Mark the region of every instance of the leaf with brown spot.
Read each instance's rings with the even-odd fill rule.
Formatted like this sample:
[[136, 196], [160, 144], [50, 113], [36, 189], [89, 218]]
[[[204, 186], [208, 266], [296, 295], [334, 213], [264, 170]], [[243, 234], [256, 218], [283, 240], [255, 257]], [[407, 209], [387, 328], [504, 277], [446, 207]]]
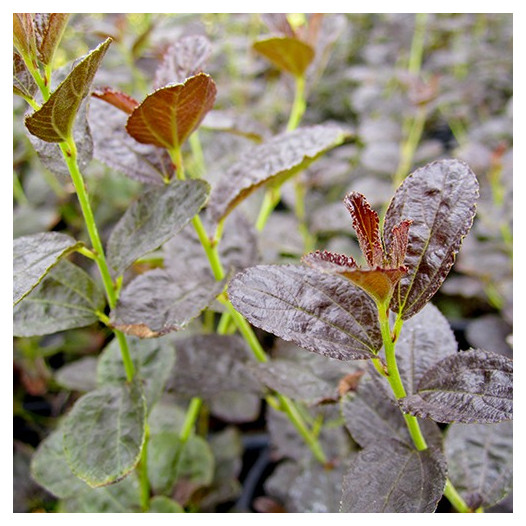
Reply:
[[127, 132], [140, 143], [151, 144], [171, 150], [179, 148], [190, 135], [199, 125], [208, 111], [212, 109], [216, 94], [216, 85], [209, 75], [201, 73], [187, 79], [183, 84], [178, 84], [161, 88], [151, 94], [131, 113], [126, 126]]
[[273, 63], [280, 70], [290, 73], [297, 77], [301, 77], [305, 72], [315, 56], [315, 51], [310, 45], [295, 38], [285, 37], [273, 37], [253, 43], [253, 49], [262, 55]]

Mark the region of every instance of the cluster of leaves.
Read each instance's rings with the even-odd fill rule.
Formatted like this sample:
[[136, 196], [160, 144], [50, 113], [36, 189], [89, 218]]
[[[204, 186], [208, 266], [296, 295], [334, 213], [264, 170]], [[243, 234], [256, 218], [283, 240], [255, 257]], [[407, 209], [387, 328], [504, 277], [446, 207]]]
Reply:
[[[53, 374], [56, 389], [73, 395], [57, 413], [67, 413], [39, 445], [28, 467], [34, 480], [60, 500], [61, 511], [122, 511], [181, 512], [185, 509], [214, 510], [218, 504], [235, 500], [243, 491], [239, 481], [243, 440], [237, 424], [257, 420], [266, 399], [266, 420], [277, 468], [265, 484], [268, 497], [255, 504], [264, 512], [284, 507], [287, 511], [434, 512], [448, 477], [471, 509], [492, 507], [511, 489], [511, 359], [479, 348], [460, 352], [445, 317], [429, 302], [446, 278], [474, 217], [479, 183], [464, 162], [449, 160], [428, 164], [408, 177], [395, 193], [382, 222], [361, 194], [351, 192], [346, 200], [367, 265], [361, 268], [352, 257], [327, 251], [306, 255], [303, 264], [275, 265], [281, 259], [304, 254], [299, 225], [304, 221], [319, 236], [315, 214], [306, 218], [282, 211], [271, 214], [262, 237], [252, 225], [262, 192], [281, 192], [284, 205], [295, 208], [288, 181], [306, 172], [310, 189], [325, 158], [338, 167], [338, 151], [347, 152], [350, 127], [330, 121], [272, 134], [262, 118], [252, 121], [236, 112], [212, 109], [237, 93], [217, 89], [211, 42], [202, 35], [189, 34], [165, 45], [151, 76], [154, 84], [136, 94], [115, 85], [119, 75], [100, 66], [106, 54], [111, 60], [112, 40], [129, 47], [115, 25], [106, 40], [65, 72], [54, 71], [53, 80], [63, 79], [25, 121], [29, 139], [44, 166], [59, 177], [71, 174], [64, 146], [75, 143], [81, 170], [104, 166], [129, 178], [122, 186], [136, 196], [121, 205], [122, 213], [108, 212], [104, 235], [104, 252], [118, 298], [113, 302], [79, 254], [89, 253], [89, 245], [73, 221], [65, 231], [48, 231], [57, 221], [30, 223], [14, 240], [14, 336], [41, 358], [47, 339], [79, 331], [105, 336], [96, 353], [67, 363]], [[344, 17], [311, 15], [308, 25], [295, 29], [284, 15], [265, 15], [263, 20], [275, 35], [255, 43], [253, 50], [295, 81], [312, 85], [326, 65], [326, 56], [345, 26]], [[68, 17], [15, 15], [14, 91], [27, 100], [37, 99], [30, 60], [49, 72]], [[367, 364], [372, 361], [385, 365], [384, 336], [377, 317], [380, 307], [406, 322], [395, 346], [406, 396], [393, 398], [386, 380]], [[215, 334], [216, 320], [228, 320], [223, 291], [226, 285], [232, 305], [254, 326], [276, 336], [269, 360], [256, 363], [231, 321]], [[329, 462], [317, 462], [278, 402], [281, 394], [300, 405], [302, 416], [313, 428]], [[198, 397], [223, 427], [188, 434], [186, 406]], [[419, 418], [429, 449], [415, 449], [400, 411]], [[138, 62], [145, 41], [162, 32], [153, 21], [142, 29], [130, 52]], [[110, 329], [126, 336], [135, 374], [130, 381], [117, 338], [107, 338]], [[244, 84], [237, 96], [261, 97], [263, 110], [272, 92], [259, 96], [257, 82]], [[332, 168], [321, 189], [340, 178]], [[189, 178], [184, 177], [182, 149], [187, 153]], [[264, 71], [269, 62], [257, 59], [254, 71]], [[221, 266], [210, 266], [210, 254], [215, 250]], [[448, 425], [445, 438], [435, 422]], [[204, 156], [200, 155], [199, 138], [203, 138]], [[104, 217], [102, 200], [96, 218]]]

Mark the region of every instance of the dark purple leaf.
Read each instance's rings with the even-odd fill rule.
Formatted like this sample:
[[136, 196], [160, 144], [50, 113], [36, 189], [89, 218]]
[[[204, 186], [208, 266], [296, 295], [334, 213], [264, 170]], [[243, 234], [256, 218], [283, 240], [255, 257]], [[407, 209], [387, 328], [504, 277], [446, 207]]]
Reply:
[[111, 168], [120, 172], [131, 178], [144, 183], [159, 185], [163, 185], [163, 179], [170, 179], [173, 175], [173, 166], [167, 152], [163, 149], [150, 145], [138, 143], [125, 130], [127, 114], [114, 106], [101, 99], [92, 97], [90, 103], [88, 119], [93, 139], [94, 157]]
[[327, 275], [299, 266], [276, 266], [270, 265], [250, 268], [236, 275], [229, 285], [228, 293], [234, 307], [254, 325], [288, 341], [293, 341], [308, 350], [330, 357], [342, 360], [347, 360], [371, 358], [383, 346], [374, 304], [366, 294], [339, 277]]
[[31, 133], [46, 142], [58, 143], [68, 140], [72, 135], [75, 119], [78, 111], [84, 98], [88, 95], [90, 87], [99, 66], [112, 40], [107, 39], [78, 63], [66, 78], [51, 95], [49, 99], [36, 111], [25, 119], [26, 126]]
[[404, 264], [408, 267], [409, 271], [400, 281], [399, 292], [394, 294], [392, 304], [393, 310], [402, 312], [404, 319], [410, 318], [424, 306], [436, 292], [448, 274], [463, 239], [471, 227], [475, 213], [475, 206], [478, 196], [478, 183], [474, 174], [466, 164], [457, 160], [444, 160], [431, 163], [417, 170], [405, 179], [394, 195], [385, 217], [384, 232], [386, 247], [390, 252], [396, 242], [392, 229], [406, 219], [413, 220], [409, 232], [408, 248]]
[[441, 451], [434, 449], [419, 451], [395, 439], [370, 443], [358, 454], [344, 480], [340, 511], [352, 513], [430, 513], [434, 512], [443, 493], [446, 481], [446, 463]]
[[198, 316], [215, 298], [222, 290], [223, 284], [214, 280], [212, 276], [194, 274], [189, 270], [184, 274], [174, 275], [163, 269], [156, 269], [147, 272], [137, 277], [122, 291], [116, 307], [111, 314], [111, 322], [114, 327], [123, 332], [143, 338], [158, 337], [173, 331], [181, 330], [194, 318]]
[[189, 36], [184, 36], [168, 48], [163, 57], [162, 62], [155, 73], [154, 88], [158, 89], [167, 85], [182, 83], [189, 77], [193, 76], [203, 71], [206, 63], [212, 51], [211, 45], [209, 41], [206, 37], [199, 35], [191, 35]]
[[498, 503], [511, 491], [513, 482], [513, 425], [510, 421], [497, 424], [454, 424], [448, 427], [445, 442], [445, 453], [448, 464], [448, 475], [455, 487], [471, 509], [491, 507]]
[[304, 169], [318, 157], [326, 151], [339, 145], [347, 136], [346, 131], [336, 125], [320, 125], [301, 128], [293, 131], [280, 134], [250, 149], [241, 156], [239, 160], [230, 167], [218, 182], [212, 193], [209, 204], [210, 216], [214, 222], [218, 222], [229, 214], [238, 204], [259, 187], [270, 182], [282, 182], [299, 171]]
[[140, 257], [156, 249], [180, 231], [199, 211], [203, 206], [208, 196], [209, 184], [202, 180], [195, 180], [181, 181], [177, 180], [158, 188], [151, 188], [141, 195], [138, 200], [133, 203], [114, 227], [108, 242], [107, 250], [108, 262], [117, 275], [121, 275], [130, 265]]
[[81, 246], [80, 242], [67, 235], [56, 232], [48, 232], [19, 237], [13, 241], [13, 303], [16, 304], [34, 289], [52, 267], [64, 256]]
[[422, 310], [404, 324], [396, 346], [397, 363], [404, 387], [408, 395], [415, 393], [420, 379], [426, 371], [446, 357], [457, 354], [457, 343], [448, 321], [433, 304], [427, 304]]
[[513, 387], [512, 383], [513, 371], [513, 361], [501, 355], [480, 350], [469, 350], [447, 357], [426, 371], [421, 377], [414, 394], [400, 400], [403, 411], [425, 418], [430, 418], [438, 422], [487, 423], [495, 423], [512, 419]]
[[[346, 426], [354, 440], [363, 448], [374, 442], [391, 439], [396, 439], [413, 448], [413, 442], [402, 414], [387, 386], [375, 376], [365, 375], [360, 381], [356, 390], [349, 393], [342, 399], [341, 407]], [[420, 425], [429, 447], [442, 448], [442, 435], [437, 425], [429, 420], [421, 420]]]

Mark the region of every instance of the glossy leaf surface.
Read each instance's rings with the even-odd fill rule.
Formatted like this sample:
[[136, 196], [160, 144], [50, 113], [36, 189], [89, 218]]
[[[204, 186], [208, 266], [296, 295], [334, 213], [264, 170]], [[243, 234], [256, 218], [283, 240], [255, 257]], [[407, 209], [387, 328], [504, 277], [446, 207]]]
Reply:
[[211, 276], [190, 273], [175, 275], [163, 269], [156, 269], [147, 272], [137, 277], [122, 291], [116, 307], [111, 316], [111, 325], [125, 333], [143, 338], [158, 337], [173, 331], [181, 330], [194, 318], [198, 316], [215, 298], [222, 290], [223, 284], [214, 280]]
[[53, 143], [66, 141], [71, 137], [77, 112], [84, 98], [88, 95], [90, 87], [99, 66], [111, 42], [109, 38], [88, 54], [83, 60], [78, 63], [66, 78], [51, 95], [41, 108], [26, 118], [25, 122], [29, 132], [44, 141]]
[[121, 275], [132, 263], [140, 257], [156, 249], [182, 229], [199, 211], [205, 203], [208, 195], [209, 187], [204, 180], [189, 180], [187, 181], [174, 181], [163, 187], [149, 189], [132, 204], [115, 226], [109, 239], [107, 248], [108, 262], [117, 275]]
[[336, 125], [319, 125], [297, 129], [293, 131], [280, 134], [252, 148], [238, 159], [219, 180], [212, 193], [209, 204], [210, 214], [213, 221], [218, 221], [225, 217], [243, 200], [255, 190], [266, 183], [277, 181], [282, 182], [299, 171], [304, 169], [324, 152], [341, 144], [348, 135], [346, 131]]
[[403, 411], [425, 418], [431, 418], [437, 422], [488, 423], [495, 423], [512, 419], [513, 389], [513, 361], [501, 355], [480, 350], [470, 350], [457, 353], [442, 360], [422, 374], [415, 394], [400, 400]]
[[448, 463], [448, 473], [452, 482], [471, 509], [491, 507], [499, 502], [511, 491], [513, 482], [513, 425], [510, 421], [497, 424], [453, 424], [448, 429], [445, 441], [445, 453]]
[[133, 179], [141, 182], [160, 186], [164, 184], [162, 179], [170, 179], [173, 175], [173, 167], [168, 153], [164, 150], [151, 145], [137, 143], [126, 131], [127, 114], [113, 105], [104, 100], [91, 97], [88, 119], [93, 139], [94, 151], [93, 156], [111, 168], [120, 172]]
[[127, 132], [136, 140], [141, 143], [150, 144], [169, 149], [179, 148], [189, 136], [199, 125], [208, 111], [212, 108], [215, 100], [216, 88], [215, 83], [209, 75], [201, 73], [187, 79], [183, 84], [177, 84], [161, 88], [150, 95], [133, 111], [128, 120], [126, 127]]
[[13, 242], [13, 303], [16, 304], [34, 289], [52, 267], [57, 264], [60, 259], [82, 245], [68, 235], [55, 232], [47, 232], [16, 238]]
[[390, 439], [367, 445], [358, 455], [344, 479], [340, 511], [352, 513], [430, 513], [434, 512], [441, 497], [446, 483], [446, 464], [442, 454], [436, 448], [419, 451], [395, 439]]
[[203, 71], [207, 61], [212, 51], [212, 47], [209, 40], [205, 37], [201, 35], [189, 35], [181, 38], [167, 49], [163, 57], [162, 62], [156, 71], [155, 76], [154, 87], [157, 89], [170, 84], [183, 83], [189, 77], [194, 76]]
[[234, 307], [248, 319], [252, 324], [288, 341], [292, 341], [309, 350], [335, 359], [348, 360], [369, 358], [382, 347], [382, 342], [374, 304], [365, 293], [350, 285], [341, 278], [320, 273], [301, 266], [276, 266], [270, 265], [250, 268], [236, 275], [229, 285], [228, 293]]
[[279, 69], [292, 74], [297, 77], [302, 76], [314, 58], [315, 52], [313, 48], [308, 44], [296, 38], [284, 37], [275, 37], [261, 40], [253, 44], [253, 48], [259, 53], [269, 60]]
[[404, 263], [410, 271], [400, 280], [399, 289], [393, 296], [392, 307], [394, 311], [402, 310], [404, 319], [410, 318], [426, 304], [439, 288], [451, 269], [463, 238], [470, 230], [475, 213], [475, 207], [478, 196], [478, 182], [473, 172], [465, 163], [457, 160], [444, 160], [431, 163], [417, 170], [405, 179], [394, 195], [385, 216], [384, 231], [386, 247], [390, 252], [395, 242], [392, 230], [404, 220], [411, 219], [412, 223], [408, 233], [408, 249]]
[[79, 399], [64, 421], [64, 448], [67, 462], [74, 473], [92, 487], [104, 486], [120, 480], [133, 470], [138, 463], [145, 436], [145, 425], [146, 409], [144, 397], [140, 384], [136, 381], [120, 386], [109, 386], [90, 392]]
[[[127, 339], [131, 358], [134, 364], [137, 377], [141, 379], [148, 410], [153, 407], [160, 397], [175, 361], [175, 352], [173, 343], [161, 338], [153, 340], [140, 340], [129, 336]], [[112, 385], [119, 386], [126, 382], [126, 374], [118, 341], [114, 339], [102, 352], [98, 361], [96, 378], [99, 386]]]

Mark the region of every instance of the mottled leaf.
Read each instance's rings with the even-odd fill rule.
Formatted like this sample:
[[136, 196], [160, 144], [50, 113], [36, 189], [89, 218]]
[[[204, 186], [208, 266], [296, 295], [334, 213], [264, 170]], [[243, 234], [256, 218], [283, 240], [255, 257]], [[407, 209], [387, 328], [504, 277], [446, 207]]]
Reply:
[[302, 76], [314, 58], [315, 52], [313, 48], [308, 44], [296, 38], [284, 37], [275, 37], [254, 42], [253, 49], [269, 60], [279, 69], [298, 77]]
[[139, 276], [126, 286], [121, 293], [117, 306], [111, 313], [111, 325], [123, 332], [143, 338], [158, 337], [170, 332], [183, 329], [191, 320], [199, 315], [215, 298], [222, 290], [223, 284], [214, 280], [211, 276], [192, 273], [190, 269], [186, 274], [175, 275], [163, 269], [155, 269]]
[[513, 389], [513, 361], [501, 355], [480, 350], [470, 350], [457, 353], [442, 360], [425, 372], [421, 377], [415, 394], [400, 400], [403, 411], [425, 418], [431, 418], [437, 422], [488, 423], [494, 423], [512, 419]]
[[187, 78], [195, 75], [203, 71], [206, 63], [212, 51], [212, 47], [208, 39], [201, 35], [191, 35], [183, 37], [168, 48], [163, 57], [162, 62], [156, 70], [154, 84], [154, 88], [157, 89], [170, 84], [184, 83]]
[[111, 42], [109, 38], [92, 51], [82, 60], [78, 63], [66, 78], [51, 95], [49, 99], [39, 109], [25, 119], [25, 124], [29, 131], [43, 141], [55, 143], [65, 141], [72, 137], [73, 128], [77, 112], [84, 98], [88, 95], [90, 87], [99, 66]]
[[397, 363], [404, 387], [408, 395], [416, 392], [417, 386], [423, 374], [430, 368], [446, 357], [456, 354], [457, 350], [457, 343], [448, 321], [433, 304], [427, 304], [422, 310], [404, 324], [396, 344]]
[[34, 22], [37, 50], [39, 59], [43, 64], [48, 65], [52, 64], [55, 51], [60, 42], [68, 21], [69, 13], [36, 13], [34, 17]]
[[126, 130], [134, 139], [141, 143], [149, 144], [170, 149], [179, 148], [189, 136], [199, 125], [208, 111], [212, 108], [215, 100], [216, 90], [215, 83], [209, 75], [201, 73], [187, 79], [184, 83], [161, 88], [150, 95], [134, 110], [127, 121]]
[[491, 507], [498, 503], [511, 491], [513, 482], [513, 425], [510, 421], [497, 424], [454, 424], [448, 427], [445, 442], [445, 453], [448, 464], [448, 474], [452, 483], [471, 509]]
[[148, 460], [147, 464], [149, 480], [154, 491], [164, 493], [170, 493], [175, 483], [179, 480], [183, 479], [191, 483], [195, 489], [209, 484], [213, 481], [214, 459], [210, 447], [204, 439], [198, 436], [191, 436], [186, 443], [182, 442], [178, 434], [170, 432], [162, 432], [151, 435], [148, 444]]
[[18, 336], [34, 336], [54, 333], [59, 331], [86, 326], [98, 321], [97, 311], [103, 311], [105, 304], [105, 299], [103, 294], [88, 274], [79, 267], [64, 259], [56, 265], [38, 286], [20, 303], [15, 306], [13, 313], [13, 335]]
[[184, 508], [180, 504], [173, 500], [165, 496], [161, 495], [157, 495], [151, 499], [148, 511], [150, 513], [184, 513]]
[[395, 439], [390, 439], [379, 442], [373, 442], [360, 451], [344, 479], [340, 511], [352, 513], [430, 513], [434, 512], [443, 493], [446, 481], [446, 463], [442, 454], [436, 448], [419, 451]]
[[195, 180], [181, 181], [177, 180], [163, 187], [149, 189], [138, 198], [128, 209], [115, 226], [108, 241], [107, 250], [108, 262], [117, 275], [121, 275], [132, 263], [140, 257], [154, 250], [180, 231], [199, 211], [205, 203], [209, 190], [209, 184], [202, 180]]
[[248, 319], [252, 324], [288, 341], [293, 341], [308, 350], [330, 357], [342, 360], [348, 360], [370, 358], [381, 348], [382, 342], [374, 304], [367, 295], [341, 278], [320, 273], [301, 266], [276, 266], [270, 265], [250, 268], [236, 275], [229, 285], [228, 293], [234, 307]]
[[237, 336], [215, 335], [192, 335], [176, 342], [177, 354], [177, 364], [173, 371], [169, 386], [170, 390], [182, 395], [212, 398], [222, 392], [227, 391], [237, 391], [249, 393], [259, 393], [261, 389], [259, 384], [252, 374], [247, 362], [251, 359], [245, 343]]
[[[360, 381], [356, 390], [349, 393], [342, 399], [341, 407], [346, 426], [354, 440], [363, 448], [374, 442], [391, 439], [395, 439], [413, 448], [413, 441], [408, 431], [406, 423], [400, 410], [389, 390], [378, 378], [366, 374]], [[442, 435], [437, 425], [429, 420], [421, 420], [420, 425], [428, 445], [440, 449], [442, 448]]]
[[26, 98], [32, 98], [38, 88], [32, 76], [27, 69], [21, 56], [17, 53], [13, 51], [13, 93]]
[[93, 487], [104, 486], [118, 481], [130, 473], [138, 463], [145, 438], [145, 429], [146, 407], [141, 385], [136, 381], [118, 386], [109, 386], [92, 391], [79, 399], [65, 419], [63, 427], [64, 435], [64, 448], [67, 461], [73, 473]]
[[111, 168], [118, 171], [131, 178], [147, 184], [164, 185], [163, 180], [169, 180], [173, 175], [173, 167], [168, 153], [164, 150], [151, 145], [138, 143], [126, 131], [127, 114], [105, 100], [91, 97], [88, 119], [93, 139], [94, 157]]
[[[140, 340], [129, 336], [127, 339], [131, 358], [134, 364], [137, 378], [141, 379], [148, 410], [153, 407], [162, 394], [166, 382], [174, 365], [175, 359], [175, 352], [173, 343], [163, 338], [152, 340]], [[118, 340], [114, 339], [102, 352], [99, 358], [97, 368], [97, 382], [100, 387], [107, 385], [119, 386], [126, 382], [126, 375]]]
[[56, 232], [46, 232], [39, 234], [19, 237], [13, 241], [13, 301], [15, 305], [35, 288], [49, 271], [62, 257], [80, 247], [81, 243], [67, 235]]
[[96, 388], [96, 380], [97, 358], [92, 356], [85, 356], [61, 367], [56, 371], [54, 376], [57, 383], [66, 389], [73, 391], [87, 392]]
[[305, 168], [326, 151], [341, 144], [348, 135], [344, 129], [334, 125], [317, 125], [283, 133], [251, 148], [238, 159], [225, 173], [217, 183], [211, 195], [209, 205], [210, 215], [213, 221], [217, 222], [228, 215], [238, 204], [259, 187], [267, 183], [273, 182], [280, 183]]
[[392, 306], [393, 310], [403, 312], [403, 319], [408, 319], [419, 311], [436, 292], [448, 274], [463, 239], [471, 227], [475, 213], [475, 206], [478, 195], [478, 182], [473, 172], [465, 163], [455, 160], [444, 160], [431, 163], [417, 170], [405, 179], [401, 186], [397, 189], [386, 213], [384, 227], [384, 238], [388, 251], [393, 250], [396, 240], [392, 230], [404, 220], [413, 220], [408, 235], [408, 249], [404, 263], [410, 271], [401, 280], [393, 297]]
[[31, 462], [31, 474], [34, 480], [55, 496], [61, 499], [71, 497], [83, 491], [88, 488], [87, 484], [73, 474], [65, 458], [63, 443], [63, 430], [60, 428], [53, 431], [40, 443], [33, 456]]

